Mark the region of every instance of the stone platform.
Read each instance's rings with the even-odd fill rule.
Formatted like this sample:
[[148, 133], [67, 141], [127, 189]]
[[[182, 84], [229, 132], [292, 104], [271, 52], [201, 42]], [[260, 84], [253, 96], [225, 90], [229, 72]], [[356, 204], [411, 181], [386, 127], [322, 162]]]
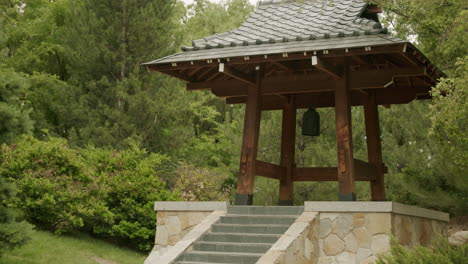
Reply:
[[[264, 255], [257, 260], [252, 260], [252, 263], [354, 263], [374, 263], [378, 255], [387, 253], [390, 248], [390, 236], [392, 235], [402, 244], [407, 246], [424, 245], [429, 245], [438, 234], [444, 235], [449, 218], [448, 214], [392, 202], [305, 202], [303, 212], [298, 215], [297, 219], [279, 238]], [[155, 209], [158, 215], [155, 247], [145, 263], [165, 264], [174, 263], [185, 252], [190, 252], [202, 237], [211, 231], [216, 224], [220, 222], [220, 218], [227, 217], [228, 212], [235, 213], [241, 210], [246, 217], [253, 214], [279, 215], [286, 212], [288, 207], [237, 207], [231, 206], [226, 202], [155, 202]], [[251, 226], [245, 226], [241, 223], [233, 232], [251, 232], [255, 234], [262, 233]], [[239, 255], [243, 252], [229, 252], [230, 255]], [[221, 259], [219, 263], [227, 263]]]
[[319, 243], [320, 250], [319, 263], [374, 263], [378, 255], [388, 252], [390, 248], [390, 235], [394, 236], [401, 244], [408, 246], [423, 245], [427, 246], [439, 234], [445, 235], [449, 217], [447, 213], [439, 212], [392, 202], [305, 202], [305, 210], [320, 212]]

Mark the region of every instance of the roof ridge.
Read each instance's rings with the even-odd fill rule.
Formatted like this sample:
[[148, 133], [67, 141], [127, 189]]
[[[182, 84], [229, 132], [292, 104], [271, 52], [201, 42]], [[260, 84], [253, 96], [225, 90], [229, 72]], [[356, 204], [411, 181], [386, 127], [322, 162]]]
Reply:
[[366, 18], [361, 17], [368, 4], [363, 0], [264, 0], [259, 2], [256, 9], [250, 15], [248, 19], [237, 28], [233, 30], [216, 34], [192, 41], [192, 47], [183, 46], [181, 50], [185, 51], [221, 48], [232, 46], [240, 46], [259, 45], [269, 43], [279, 42], [300, 41], [304, 39], [312, 39], [311, 34], [314, 39], [331, 38], [386, 33], [379, 22]]
[[[278, 4], [289, 3], [293, 3], [302, 4], [305, 2], [320, 2], [331, 1], [329, 2], [336, 1], [344, 1], [342, 0], [261, 0], [257, 2], [257, 6], [266, 5]], [[346, 1], [354, 1], [352, 0], [343, 0]]]

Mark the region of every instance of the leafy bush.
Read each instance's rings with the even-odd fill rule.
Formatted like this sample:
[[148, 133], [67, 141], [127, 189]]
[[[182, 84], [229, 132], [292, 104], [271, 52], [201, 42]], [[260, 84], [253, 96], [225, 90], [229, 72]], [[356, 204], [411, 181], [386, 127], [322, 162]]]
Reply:
[[83, 161], [76, 150], [68, 148], [65, 139], [51, 138], [47, 141], [42, 141], [29, 137], [24, 137], [16, 143], [9, 146], [3, 145], [2, 150], [0, 174], [4, 177], [15, 180], [19, 190], [16, 205], [24, 210], [28, 219], [40, 227], [54, 230], [58, 233], [74, 230], [82, 227], [84, 223], [84, 218], [91, 217], [96, 214], [101, 215], [105, 213], [96, 211], [105, 206], [102, 201], [93, 197], [88, 191], [92, 188], [96, 188], [93, 179], [85, 168]]
[[[84, 225], [92, 228], [93, 233], [115, 238], [141, 250], [148, 250], [152, 248], [155, 233], [156, 215], [153, 209], [154, 201], [175, 200], [178, 196], [166, 190], [163, 182], [157, 176], [165, 172], [164, 164], [170, 162], [166, 156], [158, 154], [148, 154], [145, 150], [139, 149], [136, 145], [132, 145], [129, 149], [118, 152], [108, 150], [89, 148], [83, 151], [83, 155], [88, 166], [94, 169], [93, 174], [101, 191], [99, 195], [109, 209], [111, 221], [101, 221], [104, 219], [92, 219]], [[96, 220], [101, 220], [98, 225]]]
[[178, 177], [175, 185], [175, 189], [185, 201], [222, 201], [229, 200], [231, 189], [228, 182], [230, 179], [221, 173], [203, 168], [199, 168], [192, 165], [191, 164], [181, 163], [177, 170]]
[[32, 232], [32, 225], [24, 221], [21, 221], [19, 212], [13, 208], [9, 208], [9, 204], [16, 195], [17, 189], [13, 183], [9, 183], [6, 179], [0, 177], [0, 256], [6, 250], [20, 246], [28, 241]]
[[154, 239], [156, 219], [152, 206], [155, 200], [175, 200], [177, 196], [166, 190], [164, 184], [158, 177], [168, 159], [165, 155], [150, 154], [134, 145], [120, 152], [89, 147], [85, 149], [70, 149], [66, 140], [50, 137], [46, 142], [29, 137], [23, 137], [14, 145], [3, 145], [0, 160], [0, 176], [15, 180], [20, 190], [14, 204], [25, 210], [27, 218], [41, 227], [53, 230], [58, 233], [79, 230], [83, 230], [124, 243], [129, 246], [144, 250], [150, 249]]
[[386, 256], [381, 257], [377, 260], [376, 264], [457, 264], [468, 263], [468, 244], [459, 247], [450, 245], [446, 239], [441, 237], [434, 244], [432, 248], [430, 248], [419, 246], [412, 249], [405, 248], [394, 239], [392, 239], [391, 254]]

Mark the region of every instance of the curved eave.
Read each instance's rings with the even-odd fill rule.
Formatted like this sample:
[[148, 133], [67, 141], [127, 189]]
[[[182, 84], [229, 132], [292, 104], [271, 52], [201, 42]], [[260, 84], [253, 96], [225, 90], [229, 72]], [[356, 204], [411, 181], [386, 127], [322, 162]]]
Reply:
[[254, 46], [240, 47], [235, 47], [212, 50], [205, 50], [184, 52], [175, 54], [153, 61], [142, 64], [147, 67], [148, 71], [157, 71], [177, 78], [189, 82], [194, 81], [180, 72], [184, 70], [209, 67], [216, 67], [221, 63], [234, 65], [247, 64], [258, 64], [262, 63], [301, 60], [309, 59], [312, 55], [324, 58], [371, 55], [372, 54], [394, 54], [406, 59], [408, 63], [418, 67], [422, 66], [427, 68], [427, 76], [435, 81], [447, 76], [426, 58], [414, 45], [409, 42], [399, 39], [387, 36], [381, 36], [371, 35], [369, 36], [363, 36], [338, 39], [303, 41], [294, 43], [268, 44]]

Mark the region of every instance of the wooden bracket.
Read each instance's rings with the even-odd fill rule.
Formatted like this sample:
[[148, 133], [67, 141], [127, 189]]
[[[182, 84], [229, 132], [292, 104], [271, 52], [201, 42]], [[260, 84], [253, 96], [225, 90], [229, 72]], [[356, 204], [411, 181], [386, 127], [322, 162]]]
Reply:
[[333, 66], [326, 63], [320, 59], [316, 56], [312, 56], [311, 60], [314, 67], [330, 75], [334, 78], [336, 79], [340, 79], [342, 78], [342, 74], [340, 70]]
[[255, 85], [256, 83], [254, 78], [244, 73], [226, 65], [224, 63], [220, 63], [219, 66], [219, 72], [236, 79], [242, 81], [251, 85]]
[[362, 161], [358, 159], [354, 159], [354, 161], [356, 173], [358, 175], [362, 178], [364, 178], [370, 181], [375, 180], [377, 177], [377, 167], [376, 169], [375, 165], [371, 164], [368, 162]]

